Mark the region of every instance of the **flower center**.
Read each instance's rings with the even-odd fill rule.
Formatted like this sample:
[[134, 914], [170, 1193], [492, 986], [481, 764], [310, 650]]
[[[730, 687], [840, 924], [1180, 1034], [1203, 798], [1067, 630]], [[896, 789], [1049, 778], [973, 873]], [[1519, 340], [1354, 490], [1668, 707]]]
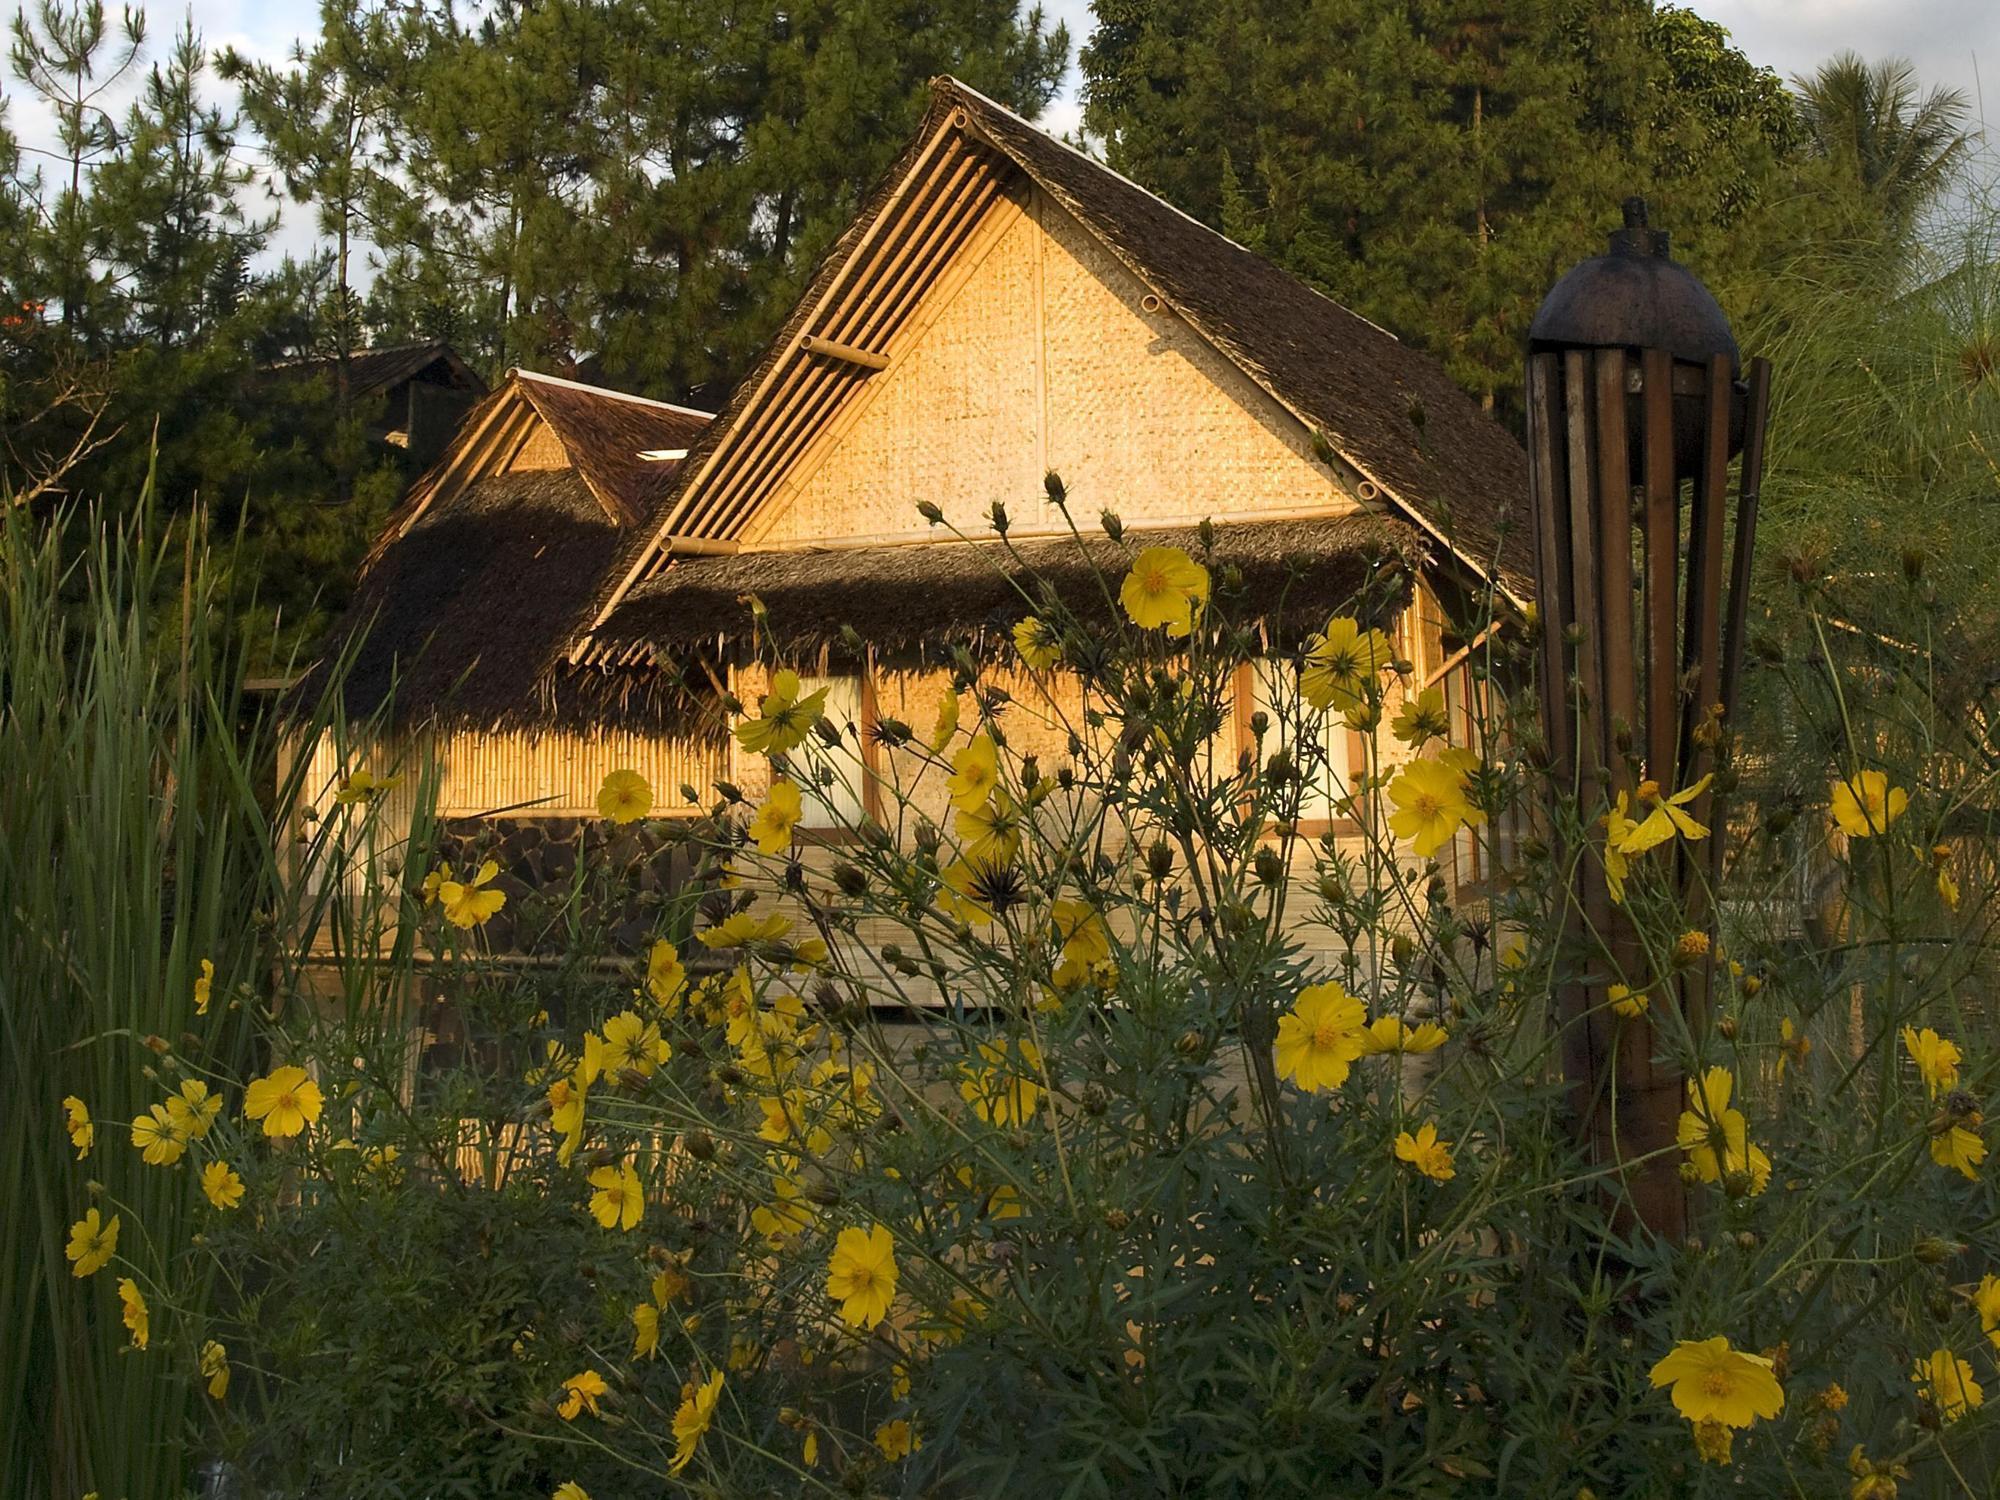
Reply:
[[1732, 1383], [1727, 1373], [1721, 1370], [1709, 1370], [1702, 1378], [1702, 1389], [1705, 1394], [1719, 1398], [1728, 1396], [1732, 1389]]
[[1338, 1045], [1341, 1035], [1339, 1029], [1330, 1024], [1323, 1024], [1314, 1030], [1312, 1040], [1315, 1048], [1321, 1050], [1332, 1050]]

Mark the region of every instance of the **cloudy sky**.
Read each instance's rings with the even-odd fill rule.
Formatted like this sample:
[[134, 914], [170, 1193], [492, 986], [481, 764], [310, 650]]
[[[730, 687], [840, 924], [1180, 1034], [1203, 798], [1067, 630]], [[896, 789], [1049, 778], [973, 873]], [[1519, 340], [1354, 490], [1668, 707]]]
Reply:
[[[1896, 54], [1913, 60], [1925, 80], [1960, 88], [1973, 101], [1976, 118], [1990, 122], [1989, 143], [2000, 146], [2000, 0], [1692, 0], [1692, 8], [1730, 28], [1739, 46], [1754, 60], [1788, 75], [1807, 70], [1834, 52], [1851, 48], [1870, 58]], [[186, 8], [211, 48], [232, 45], [255, 56], [280, 59], [301, 33], [316, 26], [317, 0], [193, 0]], [[28, 148], [49, 144], [48, 120], [18, 97], [18, 88], [11, 76], [4, 82], [8, 123]], [[1074, 44], [1080, 46], [1092, 27], [1088, 0], [1043, 0], [1052, 17], [1068, 22]], [[1073, 69], [1062, 97], [1049, 112], [1045, 123], [1065, 130], [1077, 122], [1076, 79]], [[149, 7], [155, 53], [179, 19], [172, 0], [153, 0]]]

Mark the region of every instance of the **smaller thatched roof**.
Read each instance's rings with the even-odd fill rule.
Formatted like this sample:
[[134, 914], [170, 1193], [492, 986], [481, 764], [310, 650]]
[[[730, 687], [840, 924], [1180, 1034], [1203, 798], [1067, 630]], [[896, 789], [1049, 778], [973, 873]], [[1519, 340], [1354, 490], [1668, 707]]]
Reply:
[[1218, 525], [1206, 552], [1195, 527], [1132, 532], [1122, 545], [1100, 536], [1026, 538], [1009, 547], [996, 542], [955, 542], [815, 551], [769, 551], [676, 559], [662, 574], [641, 584], [601, 627], [597, 638], [626, 652], [676, 656], [700, 650], [736, 655], [749, 645], [753, 596], [767, 612], [763, 632], [783, 650], [835, 647], [849, 626], [879, 655], [891, 659], [935, 659], [956, 644], [1004, 639], [1047, 589], [1084, 620], [1104, 619], [1110, 608], [1101, 578], [1115, 591], [1138, 547], [1176, 545], [1204, 561], [1216, 575], [1234, 567], [1242, 576], [1239, 610], [1283, 632], [1319, 624], [1372, 582], [1394, 575], [1399, 597], [1425, 548], [1414, 527], [1378, 515], [1358, 513], [1334, 518]]
[[[488, 390], [485, 382], [446, 341], [433, 340], [404, 344], [377, 346], [350, 351], [348, 358], [350, 392], [358, 399], [389, 389], [437, 365], [440, 384], [482, 395]], [[303, 379], [325, 374], [330, 381], [337, 376], [338, 356], [312, 356], [273, 362], [263, 368], [275, 376]]]
[[573, 465], [595, 494], [628, 525], [650, 517], [673, 484], [680, 463], [663, 455], [685, 451], [709, 423], [711, 414], [519, 369], [509, 372], [520, 393], [558, 436]]

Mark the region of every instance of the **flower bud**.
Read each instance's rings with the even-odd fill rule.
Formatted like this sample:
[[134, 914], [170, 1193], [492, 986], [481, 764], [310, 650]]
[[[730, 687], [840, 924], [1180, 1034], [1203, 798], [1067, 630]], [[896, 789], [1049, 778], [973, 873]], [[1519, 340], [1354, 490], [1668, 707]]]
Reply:
[[1174, 851], [1165, 841], [1155, 841], [1146, 852], [1147, 872], [1156, 880], [1163, 880], [1172, 874], [1175, 863]]
[[1066, 502], [1066, 486], [1058, 472], [1052, 469], [1046, 472], [1043, 479], [1044, 490], [1049, 500], [1059, 506]]
[[1103, 1213], [1103, 1221], [1113, 1232], [1121, 1232], [1129, 1226], [1131, 1218], [1127, 1211], [1114, 1205], [1106, 1208]]
[[996, 500], [991, 503], [989, 512], [993, 529], [1001, 536], [1005, 536], [1009, 528], [1009, 518], [1003, 502]]
[[1116, 513], [1108, 509], [1103, 509], [1100, 514], [1100, 524], [1105, 533], [1114, 543], [1122, 540], [1123, 534], [1122, 521]]
[[716, 1153], [715, 1141], [704, 1131], [694, 1131], [683, 1136], [683, 1143], [690, 1156], [699, 1161], [711, 1161]]
[[1253, 862], [1255, 875], [1259, 882], [1268, 887], [1275, 888], [1283, 882], [1285, 871], [1284, 862], [1275, 850], [1266, 848], [1258, 850]]
[[918, 501], [916, 508], [920, 516], [928, 523], [934, 526], [942, 523], [944, 518], [941, 508], [931, 501]]

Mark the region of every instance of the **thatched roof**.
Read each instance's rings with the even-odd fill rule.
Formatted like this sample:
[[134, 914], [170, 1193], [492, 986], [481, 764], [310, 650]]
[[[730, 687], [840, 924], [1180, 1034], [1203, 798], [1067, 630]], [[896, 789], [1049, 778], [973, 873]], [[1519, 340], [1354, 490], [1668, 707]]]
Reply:
[[[709, 535], [698, 490], [704, 469], [755, 411], [763, 387], [800, 358], [801, 340], [881, 226], [886, 240], [905, 231], [889, 222], [904, 212], [933, 140], [962, 117], [968, 134], [1001, 169], [965, 190], [969, 200], [997, 195], [1006, 177], [1025, 177], [1060, 203], [1127, 268], [1258, 385], [1320, 435], [1347, 468], [1382, 491], [1388, 503], [1473, 569], [1524, 602], [1532, 592], [1532, 553], [1524, 522], [1527, 473], [1525, 450], [1427, 356], [962, 83], [944, 76], [933, 81], [929, 111], [920, 129], [821, 263], [786, 323], [689, 455], [654, 535], [632, 534], [579, 630], [590, 634], [673, 551], [669, 531]], [[737, 522], [727, 518], [716, 535], [730, 534]]]
[[815, 551], [773, 551], [677, 559], [664, 573], [639, 585], [597, 634], [631, 654], [676, 657], [699, 650], [734, 655], [748, 645], [754, 598], [766, 612], [763, 631], [783, 651], [837, 648], [844, 627], [852, 627], [879, 656], [892, 660], [936, 660], [956, 644], [1006, 642], [1014, 625], [1051, 592], [1084, 622], [1108, 621], [1109, 606], [1101, 578], [1115, 591], [1137, 547], [1176, 545], [1205, 561], [1217, 579], [1230, 568], [1241, 573], [1240, 593], [1231, 606], [1285, 634], [1323, 621], [1374, 582], [1400, 600], [1425, 548], [1420, 535], [1402, 523], [1364, 513], [1332, 518], [1216, 526], [1207, 551], [1194, 527], [1133, 532], [1121, 546], [1103, 536], [1024, 539], [1013, 546], [964, 541]]
[[[392, 692], [399, 723], [430, 715], [483, 728], [615, 721], [641, 725], [680, 713], [673, 685], [614, 674], [554, 675], [548, 673], [628, 529], [652, 521], [678, 461], [637, 456], [683, 449], [707, 419], [703, 413], [516, 370], [468, 419], [452, 447], [391, 518], [365, 565], [350, 606], [323, 643], [321, 662], [300, 687], [302, 707], [318, 692], [331, 662], [355, 642], [343, 698], [350, 719], [375, 713]], [[570, 468], [500, 470], [523, 441], [544, 422], [571, 461]]]
[[1391, 496], [1408, 515], [1485, 576], [1493, 576], [1524, 601], [1532, 591], [1532, 553], [1526, 525], [1527, 460], [1520, 444], [1450, 380], [1441, 365], [1267, 261], [952, 78], [933, 84], [933, 111], [964, 108], [980, 132], [1102, 240], [1117, 258], [1262, 387], [1325, 436], [1332, 448]]
[[[487, 384], [446, 341], [434, 340], [352, 350], [348, 357], [350, 391], [357, 400], [387, 390], [437, 365], [438, 383], [484, 395]], [[334, 380], [339, 364], [337, 356], [315, 356], [274, 362], [263, 367], [273, 375], [302, 379], [322, 375]]]
[[595, 495], [629, 524], [652, 516], [673, 485], [680, 462], [656, 455], [685, 451], [711, 420], [708, 413], [517, 369], [509, 374], [527, 401], [558, 435], [575, 468]]

